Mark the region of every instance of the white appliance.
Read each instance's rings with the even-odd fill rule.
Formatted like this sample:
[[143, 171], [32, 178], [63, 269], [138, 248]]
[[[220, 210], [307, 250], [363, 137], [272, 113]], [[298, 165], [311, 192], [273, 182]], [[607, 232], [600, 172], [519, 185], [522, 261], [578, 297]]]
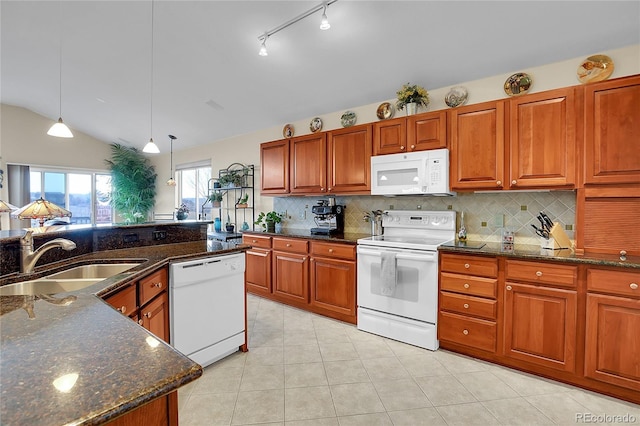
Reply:
[[245, 342], [245, 300], [244, 281], [245, 259], [244, 252], [170, 264], [170, 329], [171, 343], [173, 347], [204, 367], [238, 350]]
[[456, 228], [456, 211], [412, 211], [390, 210], [383, 213], [384, 234], [357, 240], [357, 299], [358, 305], [357, 328], [362, 330], [431, 350], [438, 350], [437, 329], [438, 293], [438, 245], [454, 240]]
[[435, 150], [419, 151], [406, 153], [374, 156], [371, 157], [371, 195], [437, 195], [441, 196], [454, 195], [449, 188], [449, 149], [437, 149]]

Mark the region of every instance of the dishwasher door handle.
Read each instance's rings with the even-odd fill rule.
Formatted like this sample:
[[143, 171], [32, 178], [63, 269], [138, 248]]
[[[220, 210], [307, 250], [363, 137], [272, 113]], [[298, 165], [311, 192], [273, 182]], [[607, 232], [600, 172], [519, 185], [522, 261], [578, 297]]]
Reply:
[[201, 263], [189, 264], [183, 265], [179, 265], [180, 267], [184, 269], [196, 267], [204, 266], [204, 263], [200, 262]]

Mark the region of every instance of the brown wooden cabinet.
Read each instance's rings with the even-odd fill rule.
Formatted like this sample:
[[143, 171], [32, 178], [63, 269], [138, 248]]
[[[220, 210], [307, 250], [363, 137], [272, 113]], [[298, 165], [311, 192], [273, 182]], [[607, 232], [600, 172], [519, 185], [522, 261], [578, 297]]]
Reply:
[[137, 307], [137, 285], [132, 284], [120, 289], [115, 293], [103, 299], [112, 306], [119, 312], [122, 314], [130, 317], [137, 316], [138, 312]]
[[638, 144], [640, 140], [640, 75], [627, 77], [585, 85], [585, 184], [640, 184], [640, 150]]
[[167, 395], [158, 398], [106, 423], [110, 426], [137, 426], [141, 425], [150, 426], [178, 426], [178, 401], [177, 390]]
[[305, 240], [274, 237], [272, 240], [273, 249], [272, 254], [273, 263], [272, 270], [272, 292], [275, 299], [297, 305], [306, 305], [309, 301], [309, 287], [308, 283], [309, 269], [308, 242]]
[[243, 243], [251, 245], [253, 247], [246, 251], [245, 274], [246, 291], [263, 296], [269, 296], [272, 292], [272, 288], [271, 284], [272, 280], [271, 273], [272, 258], [271, 249], [271, 237], [245, 234], [243, 237]]
[[289, 193], [289, 154], [290, 156], [289, 139], [264, 143], [260, 145], [261, 167], [261, 194], [281, 195]]
[[142, 326], [164, 341], [169, 341], [169, 301], [167, 292], [164, 292], [158, 296], [146, 305], [140, 308], [140, 321], [142, 321]]
[[320, 133], [294, 138], [290, 142], [290, 165], [291, 179], [290, 194], [321, 193], [327, 192], [327, 144], [326, 133]]
[[385, 120], [374, 123], [373, 128], [373, 155], [382, 155], [406, 152], [407, 130], [407, 117], [394, 118], [396, 119]]
[[574, 86], [510, 99], [509, 178], [509, 189], [561, 187], [574, 188], [576, 181], [576, 163], [578, 155], [577, 145], [578, 126], [581, 122], [582, 104], [578, 99], [578, 90]]
[[382, 121], [374, 123], [373, 128], [374, 134], [373, 138], [374, 142], [373, 155], [381, 155], [435, 149], [447, 147], [447, 110], [442, 110]]
[[497, 351], [497, 287], [498, 263], [495, 257], [472, 256], [444, 253], [440, 257], [440, 280], [438, 326], [438, 339], [442, 341], [473, 348], [493, 353]]
[[371, 189], [371, 171], [370, 160], [372, 153], [372, 125], [361, 125], [328, 132], [327, 149], [328, 154], [327, 161], [328, 166], [327, 177], [328, 193], [347, 194], [370, 193]]
[[310, 305], [319, 313], [325, 312], [341, 319], [352, 323], [356, 323], [356, 289], [354, 284], [356, 280], [356, 249], [354, 245], [335, 244], [311, 241], [310, 246], [311, 259], [310, 272]]
[[589, 268], [587, 272], [587, 292], [585, 359], [584, 375], [589, 378], [640, 392], [640, 368], [639, 364], [640, 350], [640, 273], [635, 271], [631, 272], [607, 269]]

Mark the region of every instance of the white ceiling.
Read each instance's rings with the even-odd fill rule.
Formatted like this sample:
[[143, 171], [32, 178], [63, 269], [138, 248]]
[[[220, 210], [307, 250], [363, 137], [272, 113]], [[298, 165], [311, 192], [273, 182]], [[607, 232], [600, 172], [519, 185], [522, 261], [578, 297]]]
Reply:
[[326, 10], [332, 29], [319, 31], [319, 12], [272, 36], [267, 43], [269, 56], [260, 58], [258, 36], [320, 3], [316, 1], [212, 1], [158, 0], [154, 1], [153, 98], [153, 131], [151, 125], [151, 1], [0, 1], [1, 22], [1, 103], [23, 107], [54, 120], [59, 116], [59, 47], [62, 43], [62, 116], [69, 126], [106, 142], [117, 142], [142, 148], [152, 134], [162, 151], [169, 150], [169, 133], [178, 136], [174, 151], [310, 117], [390, 99], [404, 82], [412, 82], [428, 88], [439, 88], [494, 75], [640, 43], [640, 1], [366, 1], [340, 0]]

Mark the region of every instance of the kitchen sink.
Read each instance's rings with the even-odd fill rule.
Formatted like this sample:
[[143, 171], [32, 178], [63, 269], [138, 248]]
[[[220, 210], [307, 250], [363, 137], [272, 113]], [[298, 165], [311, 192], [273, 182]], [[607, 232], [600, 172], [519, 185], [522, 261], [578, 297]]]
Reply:
[[54, 279], [42, 279], [20, 282], [0, 287], [0, 296], [32, 295], [49, 294], [53, 294], [74, 291], [82, 289], [92, 285], [103, 279], [92, 278], [94, 279], [76, 279], [72, 280]]
[[113, 264], [91, 264], [74, 267], [67, 270], [46, 276], [45, 278], [50, 279], [105, 279], [123, 272], [138, 265], [140, 263], [115, 263]]

